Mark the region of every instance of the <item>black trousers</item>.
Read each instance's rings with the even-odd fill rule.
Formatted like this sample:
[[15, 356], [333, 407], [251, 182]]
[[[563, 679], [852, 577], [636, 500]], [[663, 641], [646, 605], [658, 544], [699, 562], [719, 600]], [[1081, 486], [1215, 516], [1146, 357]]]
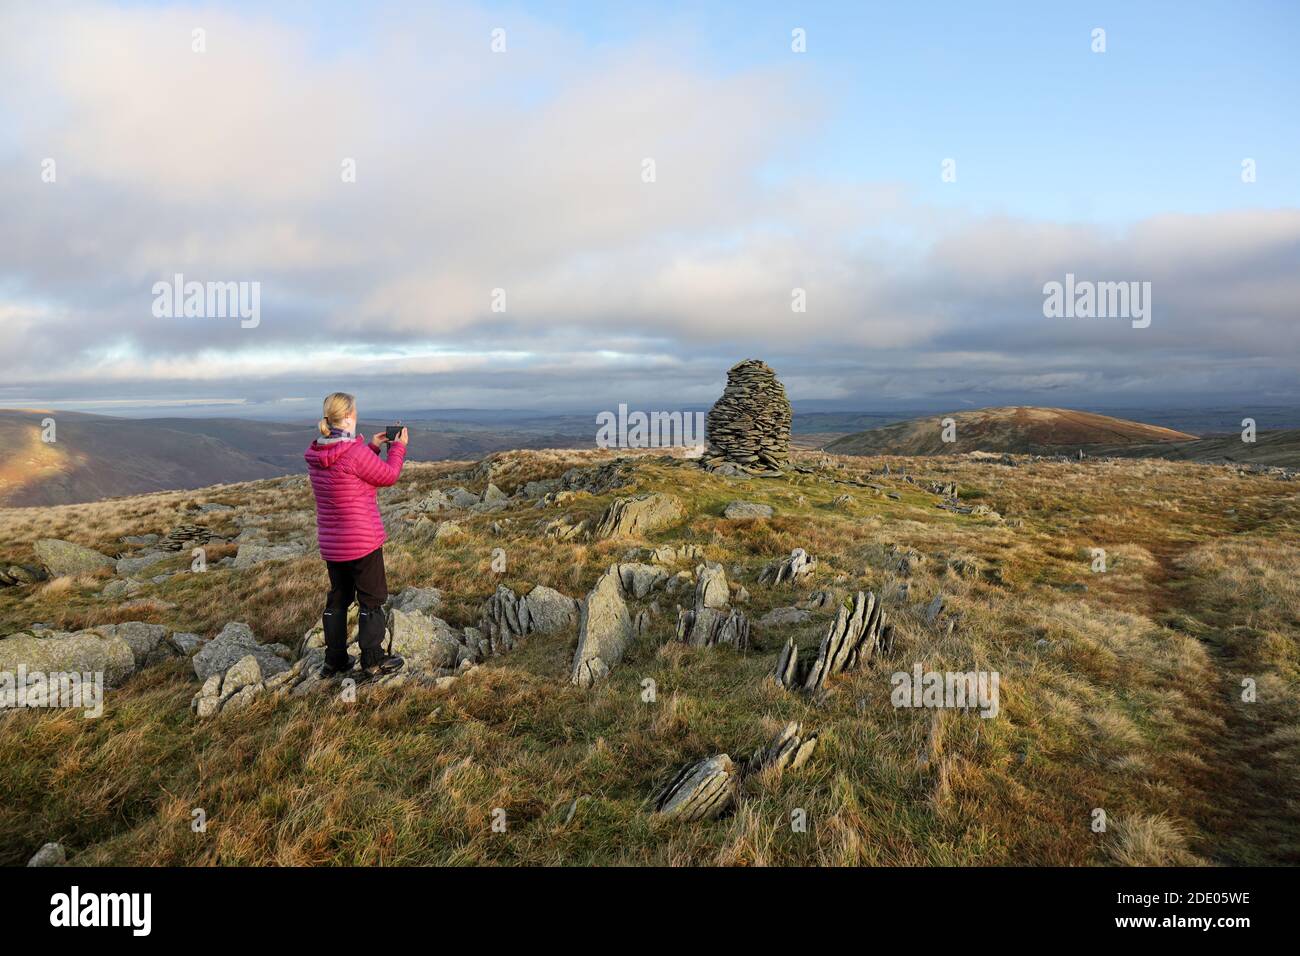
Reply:
[[[361, 620], [358, 636], [358, 644], [363, 651], [375, 651], [381, 646], [384, 635], [382, 607], [388, 597], [388, 593], [382, 547], [360, 558], [343, 562], [327, 561], [330, 589], [326, 606], [326, 615], [345, 622], [348, 609], [355, 599], [361, 610]], [[331, 627], [326, 627], [327, 644], [331, 643]], [[341, 628], [344, 646], [346, 643], [346, 623]], [[333, 656], [346, 653], [340, 646]]]

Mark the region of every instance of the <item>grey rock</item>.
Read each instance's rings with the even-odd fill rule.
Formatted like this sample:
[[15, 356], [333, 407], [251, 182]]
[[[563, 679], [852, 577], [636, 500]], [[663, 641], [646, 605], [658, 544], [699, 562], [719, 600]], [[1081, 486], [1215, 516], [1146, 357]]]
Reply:
[[944, 606], [944, 598], [942, 594], [936, 594], [926, 611], [925, 618], [927, 625], [933, 625], [943, 610]]
[[760, 627], [767, 628], [783, 627], [803, 624], [809, 620], [811, 616], [810, 611], [797, 607], [779, 607], [770, 611], [756, 622]]
[[205, 681], [214, 673], [224, 673], [242, 658], [250, 654], [256, 658], [263, 675], [271, 676], [289, 668], [289, 663], [269, 646], [258, 643], [251, 629], [244, 623], [232, 622], [226, 625], [218, 635], [202, 646], [192, 659], [195, 672], [199, 679]]
[[455, 666], [460, 653], [461, 641], [459, 635], [443, 620], [420, 613], [394, 610], [387, 615], [387, 631], [390, 636], [393, 652], [407, 659], [410, 666], [415, 669], [429, 670]]
[[689, 544], [684, 544], [676, 547], [667, 545], [655, 548], [650, 551], [650, 559], [652, 563], [670, 565], [685, 561], [697, 562], [704, 559], [704, 551], [699, 545]]
[[144, 586], [141, 582], [132, 580], [123, 580], [119, 579], [108, 582], [100, 593], [105, 599], [114, 600], [129, 597], [139, 592]]
[[166, 641], [167, 629], [161, 625], [138, 622], [125, 622], [121, 624], [100, 626], [94, 629], [107, 637], [115, 636], [125, 640], [132, 650], [136, 668], [140, 668], [175, 655], [175, 649]]
[[617, 566], [612, 564], [599, 579], [583, 603], [580, 617], [578, 642], [571, 673], [571, 682], [579, 686], [589, 687], [603, 679], [621, 659], [634, 635], [633, 623], [623, 596]]
[[222, 680], [220, 695], [224, 697], [229, 697], [247, 686], [260, 683], [263, 677], [260, 666], [256, 657], [250, 654], [239, 660], [227, 670]]
[[462, 487], [458, 487], [449, 492], [449, 499], [453, 507], [461, 509], [467, 509], [480, 502], [480, 497]]
[[19, 634], [0, 640], [0, 672], [16, 672], [21, 664], [30, 672], [52, 673], [56, 672], [103, 673], [105, 685], [115, 686], [132, 674], [136, 668], [135, 656], [130, 645], [122, 638], [112, 635], [106, 636], [93, 629], [73, 633], [55, 632], [43, 637]]
[[579, 602], [547, 586], [537, 584], [524, 599], [528, 607], [530, 624], [533, 633], [551, 634], [564, 632], [573, 627], [579, 617]]
[[686, 609], [680, 610], [677, 628], [677, 640], [692, 646], [708, 647], [720, 645], [729, 645], [741, 650], [748, 649], [750, 640], [750, 626], [747, 617], [738, 609], [724, 609], [706, 607], [692, 610]]
[[654, 798], [655, 813], [688, 821], [712, 819], [718, 817], [732, 806], [737, 796], [740, 774], [736, 766], [727, 754], [720, 754], [684, 767]]
[[447, 520], [439, 523], [433, 535], [435, 541], [445, 540], [454, 537], [462, 535], [464, 533], [461, 526], [457, 521], [451, 520]]
[[720, 563], [706, 562], [696, 568], [697, 583], [694, 598], [694, 606], [696, 610], [725, 607], [729, 603], [730, 591], [725, 572]]
[[119, 558], [116, 563], [115, 570], [118, 575], [132, 575], [168, 559], [175, 557], [175, 552], [169, 551], [151, 551], [141, 555]]
[[774, 775], [781, 775], [785, 770], [797, 770], [809, 759], [818, 742], [817, 734], [811, 734], [806, 737], [802, 735], [802, 725], [797, 722], [790, 722], [774, 737], [764, 749], [753, 755], [746, 765], [746, 774], [764, 771], [768, 771]]
[[775, 512], [771, 505], [742, 501], [733, 501], [726, 505], [723, 514], [725, 518], [732, 520], [771, 518]]
[[667, 572], [655, 565], [640, 563], [626, 563], [618, 566], [620, 579], [624, 592], [629, 596], [639, 600], [645, 598], [657, 587], [663, 584], [668, 578]]
[[429, 587], [424, 588], [408, 586], [392, 598], [391, 605], [393, 609], [405, 611], [417, 611], [431, 615], [440, 610], [442, 603], [442, 594], [437, 588]]
[[66, 865], [67, 861], [65, 848], [58, 842], [46, 842], [29, 860], [26, 865], [30, 867], [53, 867]]
[[595, 530], [596, 537], [601, 538], [647, 534], [662, 529], [681, 519], [683, 513], [680, 503], [673, 497], [657, 493], [647, 494], [615, 499], [605, 511]]
[[233, 566], [236, 569], [245, 569], [266, 562], [288, 560], [301, 557], [307, 552], [306, 545], [298, 543], [267, 545], [246, 541], [240, 544]]
[[203, 638], [196, 634], [185, 632], [176, 632], [171, 635], [171, 641], [173, 644], [182, 655], [188, 655], [198, 650], [204, 642]]
[[759, 575], [759, 584], [772, 584], [791, 583], [814, 570], [817, 562], [809, 557], [803, 548], [794, 548], [789, 557], [768, 565]]
[[773, 675], [777, 683], [790, 689], [802, 689], [811, 694], [819, 692], [829, 676], [857, 668], [878, 651], [885, 651], [884, 642], [889, 639], [881, 605], [872, 592], [857, 592], [852, 609], [841, 606], [820, 645], [815, 659], [806, 663], [798, 661], [798, 651], [791, 638], [778, 659]]
[[33, 546], [36, 557], [44, 568], [53, 576], [72, 575], [94, 571], [103, 567], [110, 567], [114, 565], [114, 559], [87, 547], [62, 539], [38, 539]]

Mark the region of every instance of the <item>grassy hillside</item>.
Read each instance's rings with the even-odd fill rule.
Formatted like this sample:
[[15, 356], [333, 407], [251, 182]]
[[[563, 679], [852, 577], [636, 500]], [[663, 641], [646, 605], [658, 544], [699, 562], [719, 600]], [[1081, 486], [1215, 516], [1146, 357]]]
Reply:
[[[876, 591], [897, 631], [889, 656], [831, 680], [825, 699], [807, 700], [766, 679], [787, 636], [814, 647], [834, 614], [827, 608], [802, 625], [754, 629], [756, 649], [690, 648], [673, 641], [673, 597], [604, 685], [585, 691], [567, 683], [575, 633], [535, 636], [446, 689], [376, 688], [352, 705], [329, 697], [257, 701], [246, 710], [200, 722], [188, 709], [197, 682], [184, 660], [145, 669], [108, 697], [105, 716], [29, 711], [0, 716], [0, 864], [21, 863], [46, 840], [62, 841], [79, 864], [1175, 864], [1300, 862], [1300, 506], [1293, 483], [1212, 466], [1154, 460], [1002, 463], [954, 458], [890, 458], [891, 476], [867, 475], [882, 461], [801, 453], [811, 472], [746, 481], [709, 474], [692, 462], [652, 456], [636, 458], [627, 486], [541, 508], [521, 497], [496, 514], [455, 514], [466, 534], [437, 542], [390, 524], [388, 583], [442, 588], [445, 620], [469, 626], [499, 581], [521, 589], [543, 583], [580, 599], [607, 566], [648, 545], [696, 543], [746, 590], [751, 621], [820, 589]], [[211, 635], [232, 619], [249, 622], [263, 641], [295, 642], [319, 617], [326, 577], [317, 557], [174, 577], [147, 587], [128, 608], [98, 594], [110, 571], [0, 590], [0, 635], [44, 621], [66, 629], [121, 620], [148, 620]], [[237, 507], [204, 517], [216, 531], [233, 536], [236, 515], [266, 514], [284, 534], [312, 527], [311, 494], [301, 477], [63, 507], [0, 511], [0, 562], [29, 562], [34, 538], [57, 535], [113, 553], [121, 535], [155, 533], [194, 519], [193, 502], [223, 502]], [[810, 763], [794, 773], [747, 781], [738, 810], [715, 822], [661, 823], [647, 813], [646, 799], [685, 762], [723, 751], [742, 759], [790, 719], [821, 736]], [[412, 464], [385, 505], [461, 484], [481, 492], [489, 477], [504, 490], [610, 458], [600, 452], [511, 452], [484, 464]], [[894, 709], [889, 676], [919, 663], [936, 670], [998, 670], [1002, 710], [990, 720], [969, 712]], [[554, 518], [596, 517], [616, 495], [662, 490], [685, 504], [683, 520], [642, 540], [556, 541], [541, 532]], [[759, 569], [798, 546], [820, 562], [801, 586], [758, 584]], [[722, 509], [737, 498], [772, 505], [772, 519], [725, 520]], [[959, 484], [956, 511], [928, 489], [929, 480]], [[1106, 548], [1108, 571], [1092, 573], [1090, 548]], [[932, 623], [925, 612], [935, 594], [945, 595], [945, 611]], [[492, 573], [492, 549], [505, 548], [507, 573]], [[1241, 701], [1244, 677], [1257, 682], [1258, 702]], [[206, 811], [207, 833], [191, 832], [193, 809]], [[1092, 831], [1094, 808], [1107, 811], [1107, 832]], [[791, 829], [793, 810], [807, 811], [807, 833]], [[657, 702], [642, 701], [643, 679], [657, 682]], [[896, 555], [909, 549], [924, 557], [901, 570]], [[493, 832], [493, 809], [505, 809], [506, 832]], [[962, 513], [982, 503], [998, 514]]]
[[[1171, 429], [1077, 410], [1028, 406], [1010, 406], [966, 411], [909, 420], [843, 437], [828, 444], [825, 450], [838, 454], [869, 455], [920, 455], [959, 454], [975, 451], [1033, 454], [1066, 453], [1091, 446], [1192, 441], [1196, 436]], [[945, 421], [953, 421], [952, 441], [944, 441]]]
[[[316, 433], [312, 423], [267, 422], [235, 418], [164, 418], [132, 419], [64, 411], [50, 412], [0, 409], [0, 445], [11, 451], [0, 467], [0, 506], [59, 505], [162, 490], [185, 489], [294, 474], [303, 468], [302, 453]], [[595, 426], [586, 420], [547, 418], [532, 422], [518, 418], [497, 423], [408, 420], [411, 430], [410, 457], [414, 460], [452, 460], [475, 458], [502, 449], [594, 445]], [[56, 419], [55, 443], [42, 441], [42, 421], [48, 417]], [[362, 421], [360, 430], [368, 435], [383, 429], [387, 420]]]

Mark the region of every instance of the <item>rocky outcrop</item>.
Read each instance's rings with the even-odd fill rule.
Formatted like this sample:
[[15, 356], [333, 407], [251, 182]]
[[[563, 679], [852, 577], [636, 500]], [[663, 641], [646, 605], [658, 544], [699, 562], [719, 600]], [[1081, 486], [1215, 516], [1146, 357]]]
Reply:
[[674, 497], [655, 493], [615, 499], [608, 507], [596, 527], [595, 534], [596, 538], [642, 535], [656, 531], [675, 523], [684, 516], [680, 503]]
[[713, 819], [730, 809], [736, 800], [740, 779], [739, 769], [726, 753], [701, 760], [682, 769], [653, 799], [654, 811], [662, 816], [691, 821]]
[[641, 563], [625, 563], [618, 566], [621, 585], [626, 595], [637, 600], [645, 599], [651, 592], [665, 583], [669, 578], [669, 573], [662, 568], [654, 565]]
[[96, 629], [74, 632], [43, 632], [41, 636], [25, 633], [15, 634], [0, 640], [0, 672], [17, 672], [21, 666], [29, 673], [103, 673], [105, 685], [117, 686], [136, 670], [136, 657], [131, 645], [124, 639], [114, 634], [105, 635]]
[[759, 360], [750, 359], [740, 362], [729, 370], [727, 384], [722, 395], [709, 412], [706, 423], [708, 450], [703, 461], [707, 466], [727, 462], [752, 473], [776, 472], [789, 461], [789, 443], [792, 414], [784, 389], [771, 368]]
[[855, 669], [864, 663], [888, 641], [888, 630], [880, 603], [872, 592], [857, 592], [851, 610], [842, 606], [820, 645], [815, 659], [801, 663], [794, 639], [789, 639], [779, 655], [773, 676], [776, 683], [788, 689], [800, 689], [811, 694], [821, 690], [827, 678], [835, 674]]
[[578, 642], [571, 673], [571, 682], [577, 686], [589, 687], [604, 679], [612, 668], [619, 662], [635, 635], [634, 626], [623, 593], [617, 565], [611, 565], [599, 579], [583, 603], [580, 617]]
[[802, 736], [802, 725], [798, 722], [790, 722], [771, 740], [767, 746], [752, 756], [745, 766], [745, 775], [766, 771], [774, 777], [788, 770], [796, 770], [805, 764], [815, 750], [819, 737], [815, 734]]
[[500, 654], [513, 649], [518, 641], [529, 634], [550, 634], [560, 632], [572, 627], [579, 615], [578, 602], [548, 587], [540, 585], [534, 587], [527, 596], [519, 597], [509, 588], [501, 584], [485, 604], [479, 629], [486, 636], [491, 654]]
[[705, 562], [697, 568], [697, 579], [693, 608], [679, 610], [676, 635], [678, 640], [691, 646], [708, 647], [727, 644], [743, 651], [750, 646], [750, 623], [742, 611], [729, 608], [730, 592], [724, 569], [719, 563]]
[[0, 587], [13, 586], [23, 586], [33, 584], [46, 578], [46, 573], [43, 569], [24, 565], [0, 566]]
[[708, 608], [721, 608], [728, 605], [730, 597], [729, 587], [725, 572], [721, 564], [713, 562], [705, 562], [697, 567], [696, 572], [697, 581], [694, 599], [694, 605], [697, 610]]
[[817, 562], [809, 557], [803, 548], [795, 548], [788, 557], [770, 564], [760, 572], [758, 583], [763, 584], [773, 584], [792, 583], [813, 571]]
[[93, 549], [64, 540], [47, 538], [37, 540], [32, 547], [38, 560], [51, 576], [57, 577], [92, 572], [105, 567], [112, 567], [115, 563], [113, 559]]
[[442, 593], [436, 588], [430, 587], [424, 588], [409, 586], [391, 598], [390, 606], [394, 609], [409, 612], [417, 611], [431, 615], [441, 609], [442, 601]]
[[136, 669], [152, 665], [175, 657], [182, 656], [184, 652], [167, 638], [168, 629], [161, 625], [138, 622], [126, 622], [118, 624], [100, 626], [94, 629], [107, 638], [118, 637], [125, 641], [131, 649]]
[[750, 624], [745, 614], [737, 609], [704, 608], [700, 609], [683, 609], [679, 614], [676, 639], [691, 646], [709, 647], [719, 645], [729, 645], [743, 651], [750, 646]]
[[[411, 671], [432, 672], [452, 669], [467, 661], [474, 663], [480, 662], [490, 653], [486, 640], [474, 629], [457, 630], [440, 618], [413, 608], [405, 610], [389, 605], [386, 610], [384, 647], [403, 657]], [[325, 648], [322, 623], [315, 623], [298, 644], [297, 657], [301, 659]], [[357, 637], [357, 610], [355, 605], [350, 609], [347, 624], [349, 636], [348, 646], [355, 649]]]
[[689, 544], [684, 544], [677, 546], [665, 545], [651, 549], [649, 553], [650, 561], [655, 564], [670, 565], [686, 561], [699, 561], [704, 559], [703, 549], [699, 545]]
[[739, 800], [742, 784], [753, 774], [764, 773], [770, 781], [788, 770], [796, 770], [805, 764], [817, 746], [818, 738], [816, 734], [804, 736], [801, 723], [791, 722], [775, 735], [770, 742], [739, 766], [725, 752], [691, 763], [678, 772], [652, 799], [653, 810], [659, 816], [692, 821], [715, 819], [731, 809]]
[[206, 681], [215, 674], [223, 674], [243, 657], [251, 655], [255, 657], [264, 675], [274, 675], [289, 668], [288, 656], [289, 650], [282, 645], [263, 645], [257, 641], [250, 627], [245, 623], [232, 622], [225, 625], [221, 632], [198, 651], [193, 658], [193, 666], [196, 674], [201, 681]]

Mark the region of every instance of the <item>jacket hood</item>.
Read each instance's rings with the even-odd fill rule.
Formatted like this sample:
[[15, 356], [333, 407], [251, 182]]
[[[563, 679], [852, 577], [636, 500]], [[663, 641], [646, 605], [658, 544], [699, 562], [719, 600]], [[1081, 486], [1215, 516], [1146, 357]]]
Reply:
[[357, 440], [364, 440], [359, 437], [352, 441], [339, 441], [321, 444], [323, 443], [314, 440], [305, 453], [304, 457], [309, 466], [323, 469], [331, 467], [335, 463], [354, 446]]

